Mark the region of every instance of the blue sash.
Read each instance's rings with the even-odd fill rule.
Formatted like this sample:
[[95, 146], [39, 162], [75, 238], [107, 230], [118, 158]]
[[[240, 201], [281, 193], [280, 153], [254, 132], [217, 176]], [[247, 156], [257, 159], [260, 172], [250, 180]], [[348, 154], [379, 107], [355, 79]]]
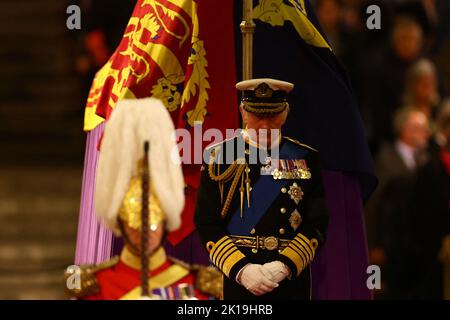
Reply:
[[[227, 228], [229, 233], [233, 235], [248, 236], [251, 231], [265, 214], [268, 209], [280, 193], [282, 188], [286, 186], [290, 181], [286, 179], [280, 180], [275, 180], [272, 175], [261, 175], [256, 183], [252, 188], [250, 199], [250, 208], [247, 207], [247, 200], [244, 198], [243, 216], [241, 219], [241, 211], [239, 206], [232, 216], [229, 224]], [[292, 143], [286, 141], [280, 151], [280, 159], [303, 159], [307, 153], [307, 150], [304, 150]]]

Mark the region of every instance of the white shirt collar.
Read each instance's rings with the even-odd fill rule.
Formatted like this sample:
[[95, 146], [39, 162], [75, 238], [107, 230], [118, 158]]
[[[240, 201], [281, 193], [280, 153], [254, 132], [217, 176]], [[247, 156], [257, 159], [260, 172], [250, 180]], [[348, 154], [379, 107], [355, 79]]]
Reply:
[[408, 169], [413, 170], [416, 168], [415, 152], [414, 148], [413, 148], [402, 141], [401, 140], [397, 140], [395, 145], [396, 149], [398, 152], [403, 161], [408, 168]]

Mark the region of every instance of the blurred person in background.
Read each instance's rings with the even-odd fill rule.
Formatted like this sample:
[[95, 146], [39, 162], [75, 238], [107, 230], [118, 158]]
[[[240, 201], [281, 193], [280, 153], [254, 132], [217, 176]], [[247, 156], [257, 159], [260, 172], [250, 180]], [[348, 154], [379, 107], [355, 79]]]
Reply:
[[436, 152], [430, 153], [429, 161], [418, 171], [416, 182], [411, 203], [412, 213], [411, 220], [414, 226], [414, 261], [410, 266], [414, 273], [414, 286], [411, 297], [422, 299], [442, 299], [444, 292], [444, 273], [442, 252], [446, 249], [448, 261], [448, 239], [446, 246], [444, 240], [450, 238], [450, 116], [450, 103], [447, 103], [439, 113], [437, 124], [440, 144], [436, 146]]
[[435, 35], [433, 43], [431, 49], [431, 55], [434, 61], [439, 68], [439, 72], [443, 79], [443, 86], [446, 93], [450, 93], [450, 40], [449, 42], [450, 34], [450, 1], [446, 0], [435, 0], [436, 6], [437, 22]]
[[421, 59], [410, 67], [407, 73], [405, 82], [404, 105], [408, 105], [424, 113], [432, 123], [436, 118], [438, 107], [440, 103], [440, 96], [438, 88], [438, 79], [435, 66], [429, 59]]
[[445, 120], [447, 116], [447, 113], [450, 113], [450, 98], [448, 98], [443, 102], [436, 121], [437, 122], [436, 127], [430, 140], [428, 145], [428, 149], [430, 154], [434, 154], [439, 153], [441, 149], [445, 146], [447, 140], [446, 135]]
[[382, 268], [382, 279], [383, 283], [379, 298], [393, 298], [397, 299], [404, 298], [409, 289], [410, 281], [414, 278], [414, 274], [408, 273], [405, 269], [408, 264], [412, 263], [409, 252], [409, 247], [415, 245], [410, 235], [412, 227], [408, 204], [413, 190], [416, 171], [425, 161], [426, 157], [424, 153], [429, 137], [428, 121], [426, 115], [419, 111], [409, 108], [403, 108], [396, 112], [394, 119], [394, 126], [396, 134], [396, 139], [394, 143], [389, 143], [382, 147], [376, 160], [376, 167], [379, 180], [379, 186], [366, 207], [368, 236], [371, 263], [378, 265]]
[[393, 141], [394, 133], [390, 124], [393, 115], [398, 106], [402, 105], [402, 95], [404, 91], [404, 81], [406, 73], [410, 66], [420, 58], [423, 52], [424, 36], [423, 30], [419, 23], [411, 16], [399, 16], [395, 19], [391, 37], [390, 46], [384, 54], [378, 54], [379, 60], [374, 62], [366, 84], [369, 89], [367, 103], [372, 116], [370, 116], [371, 138], [373, 141], [375, 150], [385, 141]]
[[136, 1], [129, 0], [121, 1], [95, 0], [80, 0], [79, 3], [83, 13], [82, 18], [82, 32], [79, 39], [79, 54], [76, 63], [76, 71], [80, 74], [83, 85], [83, 94], [86, 95], [89, 90], [92, 80], [95, 74], [108, 60], [119, 44], [134, 8]]
[[425, 37], [424, 38], [425, 46], [427, 51], [429, 50], [432, 44], [434, 35], [436, 31], [437, 23], [438, 20], [437, 15], [437, 9], [436, 0], [397, 0], [391, 1], [395, 11], [398, 15], [406, 15], [414, 17], [421, 26], [424, 32]]
[[[363, 100], [367, 89], [364, 83], [368, 67], [368, 56], [372, 55], [373, 48], [380, 44], [373, 37], [379, 37], [380, 32], [376, 30], [368, 30], [366, 26], [365, 0], [315, 0], [313, 3], [317, 13], [317, 17], [326, 36], [332, 47], [334, 52], [338, 58], [343, 64], [351, 79], [355, 93], [359, 102]], [[386, 7], [380, 4], [383, 8], [383, 14]], [[363, 111], [363, 117], [367, 117]], [[384, 14], [381, 19], [384, 20]], [[377, 1], [371, 1], [372, 3]]]
[[322, 28], [333, 50], [339, 58], [341, 50], [342, 45], [341, 40], [341, 24], [343, 11], [342, 10], [342, 0], [315, 0], [315, 5], [317, 17], [320, 22]]
[[[380, 0], [342, 0], [340, 39], [339, 57], [346, 69], [352, 81], [352, 85], [359, 103], [360, 111], [365, 124], [370, 123], [371, 113], [369, 109], [366, 97], [370, 91], [372, 86], [367, 84], [367, 80], [373, 77], [372, 63], [367, 63], [379, 57], [379, 53], [385, 45], [388, 34], [391, 13], [390, 6]], [[380, 7], [381, 11], [381, 30], [376, 29], [369, 30], [366, 24], [368, 16], [366, 10], [369, 5], [376, 5]], [[369, 83], [373, 82], [369, 80]]]

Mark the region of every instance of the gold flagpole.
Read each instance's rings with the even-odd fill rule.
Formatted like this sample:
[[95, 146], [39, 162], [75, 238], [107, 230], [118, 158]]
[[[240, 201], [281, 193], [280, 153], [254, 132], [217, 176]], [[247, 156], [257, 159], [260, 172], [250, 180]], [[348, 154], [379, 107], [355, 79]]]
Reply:
[[442, 242], [442, 246], [439, 255], [439, 259], [443, 266], [443, 299], [446, 300], [450, 300], [450, 234], [445, 236]]
[[242, 76], [243, 76], [242, 80], [252, 79], [253, 75], [253, 35], [255, 28], [255, 24], [253, 21], [253, 0], [243, 0], [243, 20], [240, 25], [241, 30], [242, 34], [243, 44], [243, 59]]
[[[242, 80], [248, 80], [253, 78], [253, 37], [256, 25], [253, 20], [253, 0], [243, 0], [243, 20], [240, 25], [241, 33], [242, 31], [242, 49], [243, 53], [242, 68]], [[246, 185], [247, 204], [250, 208], [250, 180], [248, 176], [248, 167], [246, 166], [245, 170], [247, 174], [245, 181]], [[242, 184], [241, 187], [240, 191], [241, 197], [241, 217], [242, 219], [243, 207], [243, 196], [244, 188]], [[244, 119], [242, 119], [243, 127], [246, 128], [247, 124]], [[242, 183], [243, 185], [244, 180], [244, 173], [242, 173]]]
[[448, 258], [444, 261], [443, 266], [444, 264], [444, 275], [443, 294], [444, 295], [443, 298], [445, 300], [450, 300], [450, 259]]

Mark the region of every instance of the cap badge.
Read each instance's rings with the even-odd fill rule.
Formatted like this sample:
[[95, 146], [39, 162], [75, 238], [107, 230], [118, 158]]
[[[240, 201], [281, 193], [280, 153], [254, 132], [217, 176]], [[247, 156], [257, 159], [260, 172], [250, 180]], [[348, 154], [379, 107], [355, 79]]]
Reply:
[[265, 83], [261, 83], [255, 90], [255, 96], [258, 98], [271, 98], [273, 95], [273, 90]]

